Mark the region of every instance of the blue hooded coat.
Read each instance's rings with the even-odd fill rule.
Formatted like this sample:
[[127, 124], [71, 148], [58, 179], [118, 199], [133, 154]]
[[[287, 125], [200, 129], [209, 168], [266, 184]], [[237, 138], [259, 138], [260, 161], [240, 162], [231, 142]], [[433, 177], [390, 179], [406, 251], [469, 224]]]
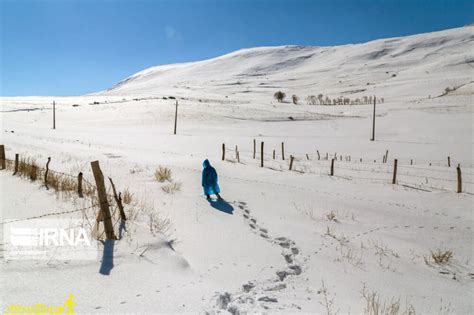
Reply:
[[216, 170], [211, 166], [209, 161], [206, 159], [203, 163], [202, 180], [202, 184], [204, 192], [205, 195], [209, 195], [216, 194], [220, 193], [220, 189], [218, 183], [218, 178]]

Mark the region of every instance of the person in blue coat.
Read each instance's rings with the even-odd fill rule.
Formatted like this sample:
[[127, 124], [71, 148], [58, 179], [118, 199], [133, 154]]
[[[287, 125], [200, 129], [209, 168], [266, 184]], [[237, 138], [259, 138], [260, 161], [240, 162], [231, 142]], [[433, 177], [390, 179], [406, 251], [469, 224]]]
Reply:
[[216, 195], [218, 199], [222, 199], [219, 193], [220, 193], [220, 189], [218, 183], [218, 176], [216, 170], [210, 164], [209, 160], [207, 159], [203, 162], [202, 181], [202, 186], [205, 194], [208, 200], [210, 199], [210, 195], [214, 194]]

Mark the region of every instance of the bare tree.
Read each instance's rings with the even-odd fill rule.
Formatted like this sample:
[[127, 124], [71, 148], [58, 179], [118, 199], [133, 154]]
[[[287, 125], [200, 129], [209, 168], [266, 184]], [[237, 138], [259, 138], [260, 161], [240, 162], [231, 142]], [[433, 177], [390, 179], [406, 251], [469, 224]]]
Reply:
[[274, 98], [279, 102], [282, 102], [286, 96], [286, 94], [280, 91], [279, 91], [274, 94]]

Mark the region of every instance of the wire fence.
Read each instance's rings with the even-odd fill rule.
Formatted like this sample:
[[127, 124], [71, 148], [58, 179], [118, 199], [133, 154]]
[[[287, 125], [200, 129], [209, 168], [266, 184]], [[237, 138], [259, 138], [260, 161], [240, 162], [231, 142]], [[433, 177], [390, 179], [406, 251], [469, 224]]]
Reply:
[[[270, 150], [261, 155], [260, 146], [255, 145], [255, 150], [241, 150], [237, 146], [229, 147], [223, 146], [222, 156], [227, 161], [253, 166], [260, 166], [277, 171], [290, 171], [326, 176], [331, 175], [331, 165], [334, 158], [332, 176], [348, 179], [354, 179], [385, 183], [392, 183], [394, 178], [394, 159], [390, 160], [384, 155], [382, 162], [365, 158], [353, 158], [349, 155], [335, 153], [319, 153], [305, 154], [279, 150]], [[420, 159], [417, 163], [411, 159], [397, 159], [396, 183], [424, 190], [428, 189], [446, 191], [456, 191], [461, 179], [463, 188], [462, 192], [472, 194], [474, 190], [474, 177], [471, 163], [462, 163], [462, 180], [459, 176], [456, 165], [459, 161], [451, 160], [444, 162], [430, 162]], [[461, 172], [461, 164], [458, 171]]]
[[[92, 228], [92, 224], [90, 223], [87, 215], [87, 211], [94, 210], [93, 214], [96, 218], [96, 223], [103, 220], [103, 218], [99, 219], [99, 215], [103, 203], [107, 203], [107, 207], [112, 210], [111, 212], [110, 219], [114, 219], [113, 227], [116, 231], [118, 223], [122, 222], [123, 217], [122, 214], [118, 215], [120, 207], [123, 207], [120, 199], [120, 206], [117, 200], [117, 196], [107, 191], [105, 192], [106, 199], [102, 204], [99, 200], [97, 192], [97, 187], [83, 176], [82, 172], [75, 175], [53, 170], [48, 167], [50, 159], [46, 163], [45, 167], [38, 166], [37, 162], [30, 157], [23, 157], [13, 160], [4, 157], [0, 159], [5, 165], [2, 171], [10, 171], [14, 175], [27, 178], [34, 182], [40, 181], [42, 186], [55, 191], [57, 194], [72, 200], [81, 199], [85, 203], [90, 203], [90, 205], [74, 209], [42, 214], [21, 218], [2, 221], [0, 225], [5, 225], [10, 223], [40, 219], [47, 217], [64, 215], [74, 213], [81, 212]], [[105, 229], [97, 234], [97, 238], [101, 240], [106, 232]]]

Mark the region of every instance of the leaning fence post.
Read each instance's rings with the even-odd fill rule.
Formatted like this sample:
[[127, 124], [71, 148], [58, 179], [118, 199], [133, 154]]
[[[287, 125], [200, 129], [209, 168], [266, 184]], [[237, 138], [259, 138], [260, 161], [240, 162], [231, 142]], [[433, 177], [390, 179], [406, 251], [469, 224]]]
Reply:
[[124, 210], [123, 206], [122, 201], [121, 195], [117, 195], [116, 189], [114, 184], [111, 178], [109, 176], [109, 180], [111, 184], [113, 192], [114, 198], [117, 204], [117, 206], [119, 209], [120, 216], [122, 221], [126, 221], [127, 219]]
[[14, 171], [13, 175], [16, 175], [18, 171], [19, 163], [19, 154], [15, 154], [15, 158]]
[[290, 155], [290, 159], [289, 170], [292, 170], [293, 163], [294, 157], [295, 156]]
[[397, 166], [398, 160], [396, 159], [394, 159], [394, 166], [393, 175], [392, 184], [395, 184], [396, 182], [397, 170]]
[[461, 169], [459, 164], [458, 163], [457, 170], [457, 193], [461, 193], [462, 191], [462, 182]]
[[4, 145], [0, 145], [0, 163], [2, 170], [6, 169], [6, 160], [5, 151], [5, 147]]
[[222, 161], [226, 160], [225, 159], [225, 143], [222, 143]]
[[320, 160], [320, 155], [319, 150], [317, 150], [318, 160]]
[[81, 198], [83, 198], [83, 193], [82, 184], [83, 178], [83, 174], [81, 171], [78, 175], [78, 196]]
[[308, 154], [306, 154], [307, 161], [308, 160], [310, 159]]
[[282, 160], [285, 160], [284, 147], [284, 141], [283, 143], [282, 141], [281, 146]]
[[334, 174], [334, 157], [331, 161], [331, 163], [330, 176], [333, 176]]
[[99, 161], [91, 161], [91, 166], [96, 184], [99, 201], [100, 205], [100, 210], [98, 218], [97, 216], [97, 221], [104, 221], [104, 227], [107, 239], [115, 240], [116, 239], [113, 227], [107, 196], [103, 175], [99, 165]]
[[264, 167], [264, 143], [262, 140], [261, 145], [261, 167]]
[[48, 184], [48, 180], [47, 176], [48, 178], [49, 168], [49, 164], [51, 160], [51, 159], [49, 156], [46, 164], [46, 168], [44, 176], [44, 181], [46, 189], [49, 190]]
[[448, 161], [448, 167], [452, 167], [451, 166], [450, 156], [447, 157]]

